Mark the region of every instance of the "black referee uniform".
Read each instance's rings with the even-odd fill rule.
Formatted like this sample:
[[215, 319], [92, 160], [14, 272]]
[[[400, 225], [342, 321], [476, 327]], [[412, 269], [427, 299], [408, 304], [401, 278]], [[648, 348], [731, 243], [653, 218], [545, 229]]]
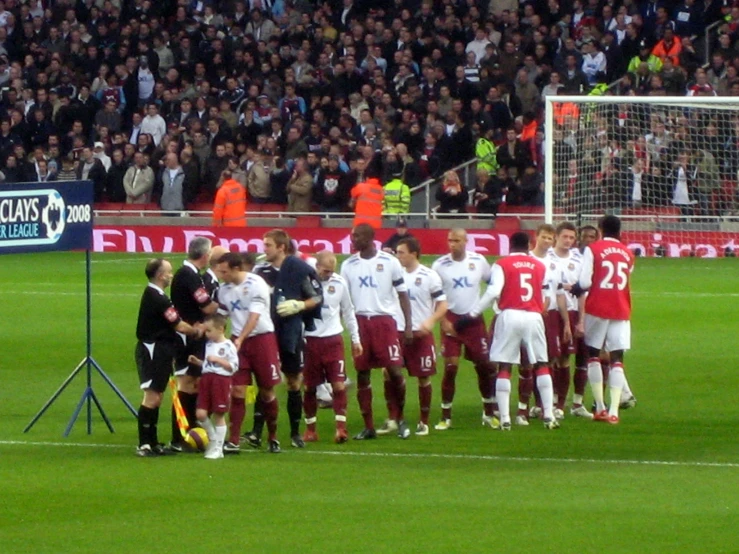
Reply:
[[212, 269], [208, 269], [202, 276], [202, 278], [205, 288], [209, 295], [212, 301], [217, 301], [217, 295], [220, 284], [217, 277]]
[[[189, 261], [185, 261], [175, 274], [171, 284], [171, 292], [172, 302], [183, 320], [191, 325], [202, 322], [205, 317], [201, 309], [211, 304], [211, 297], [206, 288], [198, 268]], [[175, 376], [182, 376], [187, 375], [198, 378], [201, 374], [201, 367], [188, 363], [188, 357], [192, 354], [202, 360], [205, 352], [206, 337], [194, 338], [180, 334], [180, 339], [177, 358], [175, 364]], [[195, 414], [197, 401], [197, 395], [179, 391], [178, 395], [191, 427], [196, 424]], [[176, 421], [176, 416], [173, 408], [172, 435], [172, 441], [175, 445], [183, 440]]]
[[[176, 308], [161, 288], [153, 284], [149, 284], [142, 295], [138, 317], [136, 335], [138, 340], [135, 351], [135, 358], [139, 376], [141, 390], [149, 389], [159, 393], [164, 393], [173, 368], [173, 363], [178, 351], [178, 343], [182, 343], [175, 328], [182, 320]], [[142, 405], [139, 409], [138, 428], [140, 446], [147, 444], [156, 449], [158, 445], [157, 426], [160, 408], [148, 408]]]

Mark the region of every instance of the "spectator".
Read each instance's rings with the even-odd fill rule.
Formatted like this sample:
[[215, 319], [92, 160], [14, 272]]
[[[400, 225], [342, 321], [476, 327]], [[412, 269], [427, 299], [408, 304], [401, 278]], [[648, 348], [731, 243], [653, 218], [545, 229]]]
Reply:
[[168, 153], [165, 157], [165, 166], [162, 171], [161, 179], [162, 185], [162, 192], [160, 202], [161, 209], [165, 211], [175, 211], [180, 212], [185, 209], [184, 199], [185, 193], [185, 181], [186, 177], [185, 173], [180, 165], [178, 157], [176, 153]]
[[652, 54], [658, 58], [663, 64], [665, 59], [669, 57], [672, 61], [673, 65], [678, 66], [680, 65], [680, 56], [682, 49], [682, 44], [679, 38], [676, 38], [672, 29], [668, 27], [665, 29], [664, 36], [656, 45], [652, 51]]
[[217, 184], [222, 172], [228, 167], [228, 159], [225, 144], [218, 144], [215, 148], [213, 153], [205, 160], [205, 169], [203, 179], [204, 191], [211, 196], [217, 188]]
[[530, 151], [523, 142], [518, 139], [514, 128], [509, 128], [506, 133], [506, 142], [500, 145], [497, 149], [496, 153], [497, 163], [502, 166], [508, 169], [515, 169], [516, 174], [522, 173], [524, 168], [530, 164]]
[[288, 204], [288, 198], [287, 187], [292, 175], [290, 171], [286, 166], [285, 159], [277, 155], [273, 160], [271, 169], [269, 173], [269, 184], [271, 192], [269, 202], [283, 206]]
[[112, 151], [112, 160], [106, 176], [106, 191], [109, 202], [121, 203], [126, 202], [126, 193], [123, 182], [125, 174], [129, 166], [125, 163], [124, 158], [123, 149], [117, 148]]
[[103, 200], [105, 190], [106, 176], [106, 172], [102, 162], [94, 157], [93, 152], [88, 146], [81, 149], [77, 170], [76, 168], [77, 180], [90, 180], [93, 182], [94, 198], [95, 202], [99, 202]]
[[224, 184], [217, 192], [213, 209], [213, 226], [240, 227], [246, 227], [247, 222], [246, 215], [247, 202], [246, 197], [246, 191], [242, 184], [232, 179], [226, 172]]
[[93, 155], [96, 159], [100, 160], [107, 174], [107, 172], [111, 166], [111, 159], [105, 152], [105, 145], [101, 142], [95, 142], [93, 148]]
[[436, 194], [436, 200], [440, 202], [436, 213], [443, 214], [463, 214], [467, 212], [466, 207], [468, 203], [469, 197], [467, 190], [462, 187], [460, 182], [459, 177], [455, 171], [450, 170], [445, 172], [442, 184], [438, 188]]
[[350, 190], [347, 183], [346, 174], [339, 169], [339, 158], [335, 155], [329, 155], [327, 167], [319, 169], [316, 179], [313, 199], [318, 206], [320, 212], [343, 212], [347, 210]]
[[231, 179], [238, 181], [246, 188], [247, 186], [247, 173], [239, 167], [238, 157], [232, 156], [228, 158], [228, 163], [226, 169], [222, 171], [215, 188], [220, 188], [226, 179], [225, 175], [229, 175]]
[[123, 182], [127, 197], [125, 201], [129, 204], [146, 204], [150, 202], [151, 198], [151, 194], [154, 184], [154, 171], [147, 165], [145, 155], [141, 152], [136, 152], [134, 156], [134, 165], [129, 168], [125, 174]]
[[[490, 172], [485, 169], [478, 169], [476, 186], [473, 193], [473, 205], [475, 206], [477, 213], [496, 215], [502, 200], [504, 192], [501, 186], [502, 179], [497, 178], [493, 179]], [[501, 168], [497, 173], [505, 174], [505, 170]]]
[[257, 151], [254, 157], [254, 162], [247, 175], [247, 186], [249, 201], [253, 203], [261, 204], [270, 202], [271, 193], [270, 176], [272, 169], [272, 152], [268, 150]]
[[299, 158], [295, 163], [295, 167], [287, 186], [288, 200], [288, 211], [293, 212], [310, 212], [312, 208], [313, 181], [311, 176], [306, 170], [306, 163], [304, 158]]
[[150, 135], [155, 146], [159, 146], [160, 142], [167, 132], [166, 123], [164, 119], [159, 113], [159, 109], [156, 103], [152, 102], [147, 105], [147, 115], [143, 119], [141, 125], [140, 133], [145, 133]]

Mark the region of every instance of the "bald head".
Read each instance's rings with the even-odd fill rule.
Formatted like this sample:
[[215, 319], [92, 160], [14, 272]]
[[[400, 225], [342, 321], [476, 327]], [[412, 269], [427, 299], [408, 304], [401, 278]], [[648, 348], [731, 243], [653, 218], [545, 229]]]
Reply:
[[450, 253], [453, 259], [457, 261], [464, 260], [467, 242], [467, 234], [465, 230], [460, 228], [453, 228], [448, 235], [448, 244]]
[[316, 271], [319, 277], [323, 281], [328, 280], [335, 271], [337, 263], [336, 256], [330, 251], [325, 250], [316, 254]]
[[209, 262], [210, 266], [213, 267], [215, 266], [223, 255], [229, 252], [225, 247], [218, 245], [220, 246], [214, 246], [211, 251]]

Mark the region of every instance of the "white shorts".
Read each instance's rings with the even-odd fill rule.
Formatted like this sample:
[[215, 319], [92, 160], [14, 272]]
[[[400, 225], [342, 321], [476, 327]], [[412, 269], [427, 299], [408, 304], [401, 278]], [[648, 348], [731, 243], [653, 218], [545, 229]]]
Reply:
[[629, 350], [631, 343], [631, 328], [630, 321], [605, 319], [587, 314], [585, 314], [584, 325], [584, 339], [586, 346], [594, 348], [603, 349], [607, 352], [623, 350]]
[[533, 363], [544, 363], [548, 362], [547, 346], [544, 323], [541, 314], [519, 310], [505, 310], [496, 317], [493, 342], [490, 351], [490, 360], [497, 363], [520, 364], [521, 352], [522, 348], [526, 349], [529, 361]]

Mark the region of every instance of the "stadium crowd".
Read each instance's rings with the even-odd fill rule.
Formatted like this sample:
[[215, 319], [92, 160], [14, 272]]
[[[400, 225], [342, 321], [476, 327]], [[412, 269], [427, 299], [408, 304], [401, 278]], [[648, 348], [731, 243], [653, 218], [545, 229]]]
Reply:
[[[397, 179], [409, 188], [478, 156], [477, 188], [466, 191], [450, 176], [438, 190], [439, 212], [465, 211], [470, 203], [480, 212], [495, 213], [501, 203], [534, 206], [543, 204], [543, 151], [542, 99], [551, 94], [738, 95], [739, 52], [735, 48], [739, 23], [739, 7], [730, 1], [596, 0], [493, 0], [486, 2], [447, 0], [314, 1], [308, 0], [163, 1], [139, 0], [0, 0], [0, 168], [4, 182], [92, 179], [97, 202], [158, 203], [161, 209], [179, 211], [199, 203], [212, 203], [222, 182], [232, 179], [246, 188], [249, 203], [285, 204], [292, 211], [348, 211], [351, 188], [373, 176], [384, 185]], [[669, 174], [676, 166], [648, 165], [639, 141], [655, 131], [642, 121], [635, 136], [625, 137], [618, 147], [634, 149], [646, 172]], [[696, 51], [697, 39], [707, 24], [724, 19], [706, 71]], [[736, 151], [734, 128], [727, 123], [714, 128], [717, 148], [729, 142]], [[711, 165], [705, 152], [678, 148], [674, 158], [686, 155], [691, 166]], [[664, 117], [664, 134], [678, 136], [680, 123]], [[620, 114], [615, 109], [606, 125], [618, 125]], [[554, 133], [569, 131], [563, 120]], [[690, 202], [706, 202], [704, 192]], [[607, 167], [597, 178], [608, 179]]]

